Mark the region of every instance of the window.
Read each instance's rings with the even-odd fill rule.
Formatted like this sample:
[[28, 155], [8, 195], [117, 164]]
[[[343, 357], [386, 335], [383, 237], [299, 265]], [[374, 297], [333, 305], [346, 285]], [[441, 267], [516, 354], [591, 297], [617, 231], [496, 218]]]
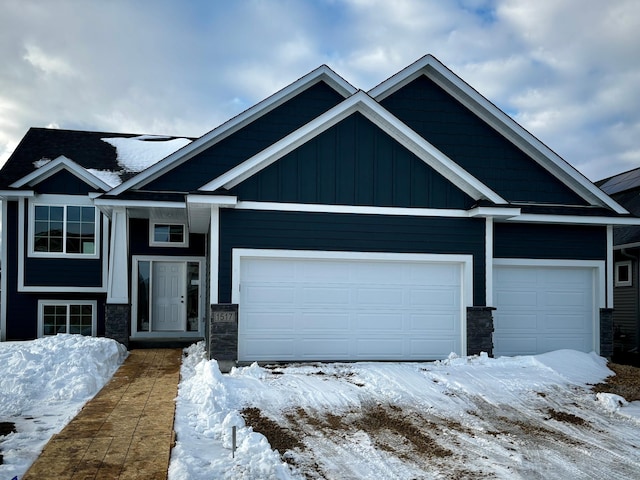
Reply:
[[41, 337], [63, 333], [84, 335], [91, 336], [95, 335], [96, 327], [96, 307], [97, 303], [94, 301], [70, 301], [42, 300], [38, 302], [39, 319], [38, 328], [38, 336]]
[[150, 246], [167, 246], [184, 247], [188, 246], [188, 236], [185, 224], [171, 223], [160, 223], [150, 222]]
[[33, 220], [32, 249], [33, 254], [56, 254], [85, 255], [96, 256], [96, 209], [92, 206], [52, 205], [34, 205], [32, 216]]
[[632, 286], [632, 264], [630, 260], [626, 261], [620, 262], [615, 263], [615, 286], [620, 287], [628, 286]]

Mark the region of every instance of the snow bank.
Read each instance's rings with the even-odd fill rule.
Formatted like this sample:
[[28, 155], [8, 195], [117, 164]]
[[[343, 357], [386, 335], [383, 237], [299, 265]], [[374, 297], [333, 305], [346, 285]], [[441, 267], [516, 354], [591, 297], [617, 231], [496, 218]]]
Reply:
[[86, 402], [99, 391], [126, 357], [126, 349], [120, 344], [110, 339], [70, 335], [59, 335], [26, 342], [12, 342], [0, 343], [0, 421], [15, 423], [17, 432], [0, 439], [0, 450], [4, 457], [4, 464], [0, 466], [0, 479], [22, 475], [35, 459], [51, 436], [59, 432], [73, 418]]

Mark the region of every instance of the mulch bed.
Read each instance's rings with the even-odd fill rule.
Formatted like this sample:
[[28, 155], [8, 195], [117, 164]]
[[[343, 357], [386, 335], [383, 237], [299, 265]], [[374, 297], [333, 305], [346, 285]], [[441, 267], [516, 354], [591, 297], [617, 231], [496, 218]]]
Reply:
[[602, 383], [598, 384], [593, 387], [593, 391], [597, 393], [603, 392], [606, 393], [612, 393], [621, 396], [630, 402], [640, 400], [640, 368], [628, 365], [624, 365], [613, 363], [608, 363], [608, 368], [614, 371], [615, 375], [609, 377]]

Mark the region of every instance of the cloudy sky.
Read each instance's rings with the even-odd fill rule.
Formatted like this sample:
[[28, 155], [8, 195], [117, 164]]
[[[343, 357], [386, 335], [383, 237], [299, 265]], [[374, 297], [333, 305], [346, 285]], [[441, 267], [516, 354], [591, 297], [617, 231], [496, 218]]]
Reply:
[[1, 0], [0, 11], [0, 164], [5, 161], [30, 126], [135, 133], [199, 136], [320, 65], [325, 63], [356, 87], [366, 91], [429, 52], [487, 97], [593, 181], [640, 166], [640, 2], [634, 0], [247, 0], [232, 1], [184, 0]]

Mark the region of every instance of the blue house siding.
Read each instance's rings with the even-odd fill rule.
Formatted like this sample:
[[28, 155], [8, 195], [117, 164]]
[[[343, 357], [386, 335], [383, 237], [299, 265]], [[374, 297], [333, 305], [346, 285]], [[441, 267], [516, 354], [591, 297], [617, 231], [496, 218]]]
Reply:
[[355, 113], [245, 181], [230, 191], [243, 200], [324, 204], [469, 209], [475, 201], [392, 138], [360, 113]]
[[189, 234], [189, 243], [187, 247], [161, 247], [149, 245], [149, 219], [130, 219], [129, 223], [130, 253], [132, 255], [165, 256], [205, 256], [207, 248], [206, 245], [206, 236], [202, 234]]
[[447, 93], [424, 74], [380, 102], [383, 106], [441, 151], [478, 179], [509, 201], [519, 201], [576, 205], [586, 205], [585, 201], [556, 178]]
[[485, 306], [485, 222], [481, 219], [469, 219], [367, 215], [229, 210], [223, 209], [220, 214], [219, 287], [219, 298], [222, 303], [231, 302], [231, 290], [232, 248], [239, 248], [379, 252], [454, 254], [472, 254], [474, 263], [473, 281], [474, 285], [474, 304]]
[[61, 170], [61, 171], [39, 182], [35, 188], [39, 194], [53, 194], [76, 195], [85, 195], [88, 193], [98, 191], [68, 171], [66, 170]]
[[[38, 300], [51, 299], [78, 300], [97, 300], [97, 335], [104, 335], [104, 305], [106, 298], [106, 294], [94, 293], [80, 294], [74, 293], [71, 287], [70, 292], [48, 293], [25, 293], [17, 291], [18, 281], [18, 236], [9, 234], [7, 238], [7, 264], [3, 268], [3, 275], [7, 275], [6, 335], [7, 341], [32, 339], [37, 338]], [[3, 220], [3, 227], [9, 232], [18, 232], [18, 202], [8, 202], [7, 209], [7, 218]]]
[[494, 231], [494, 258], [560, 259], [593, 260], [606, 260], [607, 254], [606, 227], [601, 226], [522, 224], [496, 223]]
[[287, 102], [264, 115], [245, 127], [222, 140], [207, 150], [197, 155], [144, 187], [148, 190], [162, 190], [187, 192], [195, 190], [199, 187], [249, 158], [341, 102], [344, 98], [324, 82], [318, 82]]

